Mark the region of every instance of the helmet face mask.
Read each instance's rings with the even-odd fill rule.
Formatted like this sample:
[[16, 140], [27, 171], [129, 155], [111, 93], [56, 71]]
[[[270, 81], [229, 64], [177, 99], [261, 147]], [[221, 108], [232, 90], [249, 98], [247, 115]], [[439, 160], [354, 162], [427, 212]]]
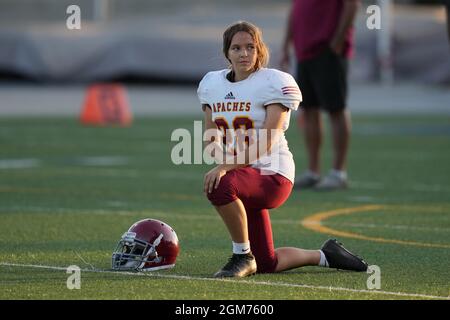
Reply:
[[155, 244], [151, 244], [141, 240], [135, 239], [137, 233], [130, 232], [126, 232], [122, 237], [117, 246], [112, 258], [113, 269], [128, 270], [137, 270], [143, 267], [143, 264], [148, 263], [159, 263], [161, 259], [159, 259], [155, 246]]
[[145, 219], [134, 224], [128, 231], [124, 233], [115, 250], [112, 255], [112, 269], [122, 271], [153, 271], [163, 269], [171, 268], [175, 266], [175, 260], [179, 250], [178, 239], [174, 230], [166, 224], [160, 221], [152, 219]]

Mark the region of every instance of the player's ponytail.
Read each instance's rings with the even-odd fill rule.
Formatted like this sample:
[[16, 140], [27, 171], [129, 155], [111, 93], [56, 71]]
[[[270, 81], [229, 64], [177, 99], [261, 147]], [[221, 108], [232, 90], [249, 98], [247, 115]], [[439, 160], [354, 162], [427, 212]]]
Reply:
[[257, 55], [256, 62], [254, 68], [254, 72], [262, 68], [267, 66], [269, 61], [269, 52], [268, 48], [264, 42], [262, 37], [262, 33], [260, 29], [256, 26], [251, 23], [244, 21], [239, 21], [229, 26], [225, 31], [223, 35], [223, 52], [228, 61], [228, 52], [230, 48], [232, 39], [235, 34], [241, 31], [249, 33], [252, 37], [255, 43], [257, 51]]

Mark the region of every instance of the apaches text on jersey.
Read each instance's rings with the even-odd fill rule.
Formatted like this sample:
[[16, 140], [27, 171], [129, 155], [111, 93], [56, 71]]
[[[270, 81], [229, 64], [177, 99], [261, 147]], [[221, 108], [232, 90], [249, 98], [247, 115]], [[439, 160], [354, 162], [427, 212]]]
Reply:
[[251, 102], [247, 102], [241, 101], [243, 102], [221, 102], [213, 103], [213, 112], [249, 112], [251, 109]]

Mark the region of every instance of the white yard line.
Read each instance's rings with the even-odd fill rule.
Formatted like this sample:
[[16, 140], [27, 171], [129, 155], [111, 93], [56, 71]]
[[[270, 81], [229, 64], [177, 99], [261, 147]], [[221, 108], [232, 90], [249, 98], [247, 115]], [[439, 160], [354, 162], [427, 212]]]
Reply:
[[41, 161], [37, 159], [33, 158], [29, 158], [31, 159], [0, 159], [0, 169], [6, 169], [4, 170], [15, 169], [24, 169], [37, 167], [41, 165]]
[[441, 185], [437, 185], [419, 184], [415, 184], [411, 186], [411, 189], [415, 191], [426, 192], [450, 192], [450, 188], [448, 188], [448, 186]]
[[[435, 299], [448, 300], [450, 297], [412, 293], [398, 292], [374, 290], [364, 290], [339, 287], [325, 286], [321, 286], [302, 284], [296, 284], [277, 282], [242, 280], [195, 277], [184, 275], [178, 275], [155, 273], [150, 273], [118, 272], [109, 270], [89, 269], [81, 269], [81, 271], [86, 272], [102, 273], [111, 274], [131, 276], [144, 276], [162, 278], [183, 280], [214, 281], [227, 282], [251, 285], [256, 285], [278, 287], [283, 287], [298, 288], [316, 290], [337, 291], [356, 293], [379, 294], [389, 295], [401, 297]], [[67, 267], [48, 266], [44, 265], [22, 264], [4, 262], [0, 262], [0, 266], [31, 268], [53, 270], [66, 271]]]
[[93, 156], [89, 157], [75, 157], [76, 162], [80, 163], [81, 165], [90, 166], [121, 166], [126, 165], [130, 162], [129, 161], [128, 157], [118, 156]]

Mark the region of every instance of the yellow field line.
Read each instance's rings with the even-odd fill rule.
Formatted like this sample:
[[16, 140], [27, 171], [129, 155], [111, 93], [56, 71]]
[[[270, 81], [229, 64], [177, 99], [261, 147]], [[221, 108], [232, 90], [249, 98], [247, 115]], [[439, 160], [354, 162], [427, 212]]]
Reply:
[[388, 209], [388, 206], [378, 205], [368, 205], [359, 207], [338, 209], [317, 213], [304, 218], [300, 223], [307, 229], [321, 233], [337, 236], [384, 243], [390, 243], [415, 246], [442, 248], [450, 248], [450, 245], [446, 244], [425, 243], [421, 242], [399, 240], [393, 239], [389, 239], [378, 237], [372, 237], [350, 232], [333, 229], [322, 225], [322, 222], [332, 217], [351, 214], [361, 212], [373, 211], [383, 209]]

